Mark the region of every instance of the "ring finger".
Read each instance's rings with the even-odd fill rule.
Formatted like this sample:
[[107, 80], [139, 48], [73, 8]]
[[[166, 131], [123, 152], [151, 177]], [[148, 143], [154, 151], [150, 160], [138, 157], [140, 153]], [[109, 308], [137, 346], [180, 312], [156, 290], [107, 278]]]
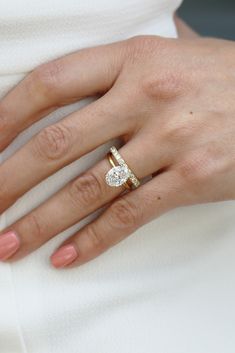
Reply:
[[[0, 238], [0, 259], [5, 260], [14, 255], [13, 259], [21, 258], [36, 249], [42, 245], [55, 235], [75, 224], [88, 215], [111, 201], [123, 192], [124, 187], [112, 188], [105, 183], [105, 174], [111, 168], [107, 159], [104, 159], [92, 168], [68, 184], [47, 201], [4, 231]], [[166, 165], [166, 161], [162, 160], [160, 152], [157, 159], [151, 157], [154, 151], [147, 151], [148, 155], [147, 158], [142, 152], [142, 147], [141, 139], [137, 137], [131, 141], [120, 149], [121, 154], [127, 162], [130, 168], [134, 171], [138, 178], [143, 178], [162, 168]], [[1, 245], [2, 240], [5, 245], [8, 237], [12, 245], [9, 247]]]

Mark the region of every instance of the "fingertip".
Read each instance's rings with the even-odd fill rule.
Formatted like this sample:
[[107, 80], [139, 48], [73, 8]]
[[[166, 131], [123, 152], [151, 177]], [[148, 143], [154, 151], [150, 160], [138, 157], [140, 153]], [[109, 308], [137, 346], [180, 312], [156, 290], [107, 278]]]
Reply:
[[63, 246], [53, 253], [50, 259], [52, 266], [58, 269], [61, 268], [63, 268], [71, 264], [77, 259], [78, 255], [77, 251], [74, 245], [72, 244], [68, 244]]
[[10, 257], [16, 253], [20, 246], [20, 240], [17, 234], [13, 231], [8, 231], [0, 236], [0, 261], [4, 261], [9, 259]]

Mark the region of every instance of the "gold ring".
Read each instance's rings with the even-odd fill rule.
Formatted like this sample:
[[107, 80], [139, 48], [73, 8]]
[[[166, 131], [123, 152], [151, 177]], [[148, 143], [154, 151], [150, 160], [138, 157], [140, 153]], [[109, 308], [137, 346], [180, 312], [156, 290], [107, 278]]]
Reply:
[[140, 182], [139, 180], [121, 156], [116, 147], [112, 146], [110, 149], [110, 151], [107, 155], [108, 159], [109, 162], [112, 167], [106, 174], [105, 179], [107, 184], [112, 187], [118, 187], [122, 185], [127, 189], [136, 188], [140, 186]]

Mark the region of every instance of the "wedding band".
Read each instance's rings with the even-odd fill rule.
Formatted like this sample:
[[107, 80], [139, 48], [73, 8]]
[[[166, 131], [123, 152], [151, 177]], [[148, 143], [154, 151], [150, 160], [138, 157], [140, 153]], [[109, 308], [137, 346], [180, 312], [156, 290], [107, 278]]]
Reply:
[[118, 151], [115, 146], [110, 147], [110, 151], [107, 155], [108, 159], [109, 162], [112, 167], [107, 173], [105, 176], [106, 183], [110, 186], [113, 187], [118, 187], [122, 185], [128, 189], [132, 188], [136, 188], [140, 186], [140, 182], [139, 180], [134, 173], [129, 167]]

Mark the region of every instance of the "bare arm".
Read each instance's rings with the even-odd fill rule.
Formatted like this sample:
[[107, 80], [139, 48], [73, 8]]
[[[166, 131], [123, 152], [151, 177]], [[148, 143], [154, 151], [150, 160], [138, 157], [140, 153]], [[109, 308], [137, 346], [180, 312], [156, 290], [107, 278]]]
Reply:
[[181, 19], [179, 18], [177, 14], [175, 14], [174, 17], [174, 19], [176, 26], [179, 38], [194, 38], [199, 37], [199, 34], [196, 32], [190, 27]]

